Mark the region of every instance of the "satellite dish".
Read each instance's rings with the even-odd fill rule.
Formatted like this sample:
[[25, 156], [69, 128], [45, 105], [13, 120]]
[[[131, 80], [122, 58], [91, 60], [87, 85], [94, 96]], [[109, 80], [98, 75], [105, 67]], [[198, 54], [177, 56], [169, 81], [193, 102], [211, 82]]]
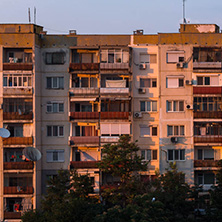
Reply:
[[23, 155], [28, 159], [32, 161], [36, 161], [40, 160], [42, 155], [41, 156], [41, 152], [37, 149], [33, 147], [26, 147], [23, 151]]
[[0, 137], [4, 138], [8, 138], [10, 135], [10, 131], [9, 130], [4, 128], [0, 128]]

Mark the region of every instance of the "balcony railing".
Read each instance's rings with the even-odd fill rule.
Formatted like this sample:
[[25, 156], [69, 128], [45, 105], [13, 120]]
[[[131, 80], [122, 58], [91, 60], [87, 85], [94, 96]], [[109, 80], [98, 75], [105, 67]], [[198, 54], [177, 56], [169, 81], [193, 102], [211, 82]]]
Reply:
[[194, 136], [194, 143], [222, 143], [222, 136], [218, 135], [212, 136], [214, 135], [211, 135], [207, 136]]
[[214, 119], [222, 118], [222, 112], [220, 111], [194, 111], [194, 118], [206, 118], [211, 119], [212, 117], [212, 119], [216, 118]]
[[99, 163], [99, 161], [71, 161], [70, 164], [70, 168], [73, 169], [77, 169], [92, 168], [98, 168], [97, 163]]
[[32, 145], [33, 143], [33, 137], [11, 137], [3, 139], [3, 144], [6, 145]]
[[21, 212], [4, 212], [4, 219], [21, 219]]
[[33, 194], [33, 187], [21, 186], [14, 186], [10, 187], [4, 187], [4, 194]]
[[70, 117], [74, 119], [99, 119], [99, 112], [70, 112]]
[[71, 96], [82, 95], [95, 95], [99, 94], [99, 89], [97, 88], [73, 88], [69, 89], [69, 91]]
[[21, 115], [17, 112], [4, 112], [3, 115], [3, 120], [32, 120], [33, 118], [33, 113], [31, 112], [27, 114], [21, 114]]
[[222, 63], [220, 62], [193, 62], [193, 69], [221, 69], [222, 67]]
[[101, 112], [101, 119], [128, 119], [129, 117], [129, 112]]
[[125, 69], [129, 69], [129, 63], [100, 63], [100, 69], [111, 70]]
[[194, 167], [218, 167], [218, 160], [194, 160]]
[[4, 162], [4, 170], [30, 170], [31, 168], [31, 171], [34, 167], [34, 163], [30, 161], [26, 162]]
[[71, 145], [74, 144], [72, 145], [77, 144], [94, 144], [98, 145], [99, 143], [99, 136], [72, 136], [71, 138], [70, 136], [70, 141]]
[[193, 94], [222, 94], [222, 87], [193, 87]]
[[3, 63], [3, 70], [22, 70], [31, 71], [33, 68], [33, 64], [31, 63]]
[[101, 88], [100, 90], [101, 94], [128, 94], [129, 92], [129, 88]]
[[75, 71], [98, 71], [99, 69], [99, 63], [71, 63], [70, 62], [69, 69], [70, 72]]
[[119, 136], [101, 136], [101, 143], [117, 143], [119, 139]]

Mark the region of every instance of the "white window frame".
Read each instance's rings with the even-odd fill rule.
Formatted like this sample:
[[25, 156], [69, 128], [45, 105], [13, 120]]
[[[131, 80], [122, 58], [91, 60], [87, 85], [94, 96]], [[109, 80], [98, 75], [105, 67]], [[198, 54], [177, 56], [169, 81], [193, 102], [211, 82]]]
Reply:
[[[142, 88], [157, 88], [157, 78], [147, 78], [141, 77], [139, 80], [139, 84], [140, 86], [138, 87]], [[150, 86], [146, 87], [148, 86], [141, 86], [141, 81], [144, 80], [150, 80]], [[156, 82], [156, 86], [154, 87], [153, 86], [153, 82]]]
[[[167, 160], [169, 161], [186, 161], [186, 150], [184, 149], [168, 149], [167, 152]], [[173, 153], [173, 159], [171, 160], [169, 158], [169, 151], [172, 151]], [[175, 154], [177, 151], [178, 153], [178, 159], [176, 159]], [[181, 154], [183, 151], [183, 156], [181, 156]], [[183, 158], [184, 156], [184, 160]]]
[[[100, 59], [101, 63], [109, 63], [109, 54], [114, 54], [114, 62], [110, 64], [118, 63], [116, 64], [120, 63], [118, 64], [124, 63], [129, 63], [129, 52], [127, 50], [121, 49], [103, 49], [101, 50]], [[120, 62], [116, 61], [116, 58], [119, 53], [119, 56], [121, 60]], [[106, 57], [106, 59], [107, 61], [102, 60], [102, 56]], [[126, 62], [125, 61], [126, 58]]]
[[[184, 101], [182, 100], [167, 100], [166, 103], [166, 112], [184, 112]], [[183, 103], [183, 110], [180, 110], [180, 103]]]
[[[49, 113], [64, 113], [64, 106], [64, 102], [60, 101], [50, 101], [52, 102], [48, 102], [46, 105], [46, 112]], [[60, 105], [62, 105], [63, 107], [62, 111], [60, 111]], [[54, 106], [58, 107], [55, 109], [58, 111], [54, 111]], [[51, 110], [51, 111], [49, 110], [50, 108]]]
[[[140, 137], [144, 138], [149, 137], [158, 136], [158, 127], [156, 126], [140, 125]], [[141, 135], [141, 128], [147, 128], [148, 129], [149, 127], [149, 134], [145, 135]], [[152, 129], [154, 128], [157, 128], [157, 135], [153, 135], [152, 133]]]
[[[167, 125], [167, 136], [170, 137], [179, 137], [183, 136], [184, 138], [185, 134], [185, 126], [183, 125]], [[172, 135], [169, 135], [169, 127], [172, 127]], [[178, 135], [175, 134], [175, 127], [178, 127]], [[182, 132], [181, 128], [183, 127], [183, 134], [182, 134], [181, 130]]]
[[[168, 64], [172, 64], [180, 62], [185, 62], [185, 52], [183, 51], [167, 51], [166, 56], [166, 63]], [[175, 61], [169, 61], [169, 55], [172, 54], [170, 55], [174, 54], [176, 59]], [[178, 58], [183, 58], [183, 61], [179, 61], [181, 60]]]
[[[157, 112], [158, 111], [157, 102], [156, 100], [151, 100], [147, 101], [140, 101], [140, 111], [143, 112]], [[145, 103], [145, 110], [142, 110], [142, 103]], [[153, 110], [153, 103], [156, 103], [156, 110]]]
[[[58, 77], [46, 77], [46, 89], [64, 89], [64, 81], [64, 77], [60, 76]], [[48, 87], [48, 79], [51, 79], [51, 87]], [[63, 85], [61, 88], [60, 86], [60, 79], [62, 81]], [[54, 81], [56, 78], [56, 85], [54, 84], [55, 82]]]
[[[184, 80], [184, 76], [167, 76], [166, 79], [166, 88], [184, 88]], [[177, 84], [174, 86], [169, 87], [169, 82], [168, 84], [169, 79], [177, 79]], [[179, 82], [180, 84], [180, 80], [183, 80], [183, 85], [181, 86], [180, 86]]]
[[[210, 76], [197, 76], [196, 80], [197, 87], [198, 86], [219, 86], [220, 84], [219, 76], [217, 75], [212, 75]], [[216, 77], [218, 78], [218, 84], [216, 85], [212, 84], [212, 78], [213, 78]], [[203, 78], [203, 84], [201, 85], [202, 84], [198, 84], [198, 79], [197, 78]], [[205, 78], [209, 78], [209, 85], [205, 84]]]
[[[8, 74], [4, 74], [3, 76], [3, 87], [6, 88], [32, 88], [32, 76], [30, 75], [20, 75]], [[11, 82], [12, 84], [10, 85], [9, 81], [10, 77], [12, 81]], [[15, 85], [15, 80], [16, 78], [17, 86], [15, 86]], [[7, 85], [4, 84], [5, 83], [5, 79], [6, 79]], [[24, 77], [27, 80], [25, 81], [24, 82]], [[19, 87], [19, 81], [21, 84]], [[25, 84], [25, 83], [27, 83], [26, 87]], [[31, 85], [28, 84], [31, 83]], [[20, 78], [20, 81], [19, 80]]]
[[[64, 154], [65, 154], [64, 150], [47, 150], [46, 153], [46, 159], [48, 163], [51, 162], [64, 162], [65, 160]], [[56, 160], [55, 158], [54, 160], [54, 155], [56, 154], [58, 155]]]
[[[158, 151], [157, 149], [147, 149], [149, 150], [142, 149], [141, 152], [141, 158], [143, 158], [143, 161], [157, 161], [158, 159]], [[155, 159], [153, 159], [154, 155], [154, 152], [156, 152], [156, 156], [157, 158]], [[147, 158], [150, 156], [152, 158]]]
[[[58, 125], [60, 126], [56, 125], [47, 125], [47, 137], [64, 137], [64, 130], [64, 126]], [[54, 133], [53, 130], [53, 129], [55, 127], [57, 127], [57, 135], [52, 134]], [[49, 128], [50, 126], [51, 128], [51, 135], [48, 134]], [[60, 128], [62, 128], [63, 130], [62, 129], [63, 134], [60, 134]]]

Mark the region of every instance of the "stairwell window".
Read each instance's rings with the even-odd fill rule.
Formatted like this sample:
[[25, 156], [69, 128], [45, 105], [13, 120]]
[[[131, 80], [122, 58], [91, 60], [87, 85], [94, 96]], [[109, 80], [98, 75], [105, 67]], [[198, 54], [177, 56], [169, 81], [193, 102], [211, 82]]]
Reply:
[[64, 135], [64, 126], [53, 126], [49, 125], [51, 126], [47, 126], [47, 136], [50, 137], [63, 137]]
[[154, 126], [140, 125], [140, 136], [143, 137], [157, 136], [157, 128], [158, 127]]
[[181, 149], [177, 150], [173, 149], [169, 149], [171, 150], [168, 150], [168, 156], [167, 154], [168, 158], [168, 161], [184, 161], [185, 159], [185, 149]]
[[64, 150], [48, 150], [46, 151], [47, 157], [46, 155], [47, 161], [48, 162], [64, 162]]
[[58, 64], [64, 64], [65, 62], [65, 58], [64, 60], [65, 56], [65, 53], [61, 52], [54, 52], [52, 53], [46, 53], [46, 61], [45, 61], [47, 65]]
[[183, 136], [185, 135], [184, 130], [184, 125], [167, 125], [167, 135], [170, 136]]
[[157, 110], [157, 101], [140, 101], [140, 111], [143, 112], [156, 112]]
[[140, 78], [140, 88], [156, 88], [157, 86], [157, 79], [155, 78]]
[[158, 150], [152, 150], [148, 149], [150, 150], [141, 150], [141, 158], [144, 160], [148, 161], [153, 160], [157, 160], [157, 154], [158, 156], [157, 151]]
[[167, 99], [166, 104], [166, 108], [167, 112], [183, 112], [184, 110], [184, 101], [168, 101]]
[[47, 113], [60, 113], [64, 112], [64, 103], [62, 102], [48, 102], [47, 105]]
[[64, 77], [46, 77], [46, 88], [49, 89], [64, 89]]

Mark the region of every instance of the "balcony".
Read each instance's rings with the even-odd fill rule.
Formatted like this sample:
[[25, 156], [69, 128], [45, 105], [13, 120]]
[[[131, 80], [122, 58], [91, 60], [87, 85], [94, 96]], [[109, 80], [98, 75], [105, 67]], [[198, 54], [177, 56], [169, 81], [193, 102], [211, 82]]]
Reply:
[[209, 143], [222, 143], [222, 136], [218, 135], [212, 136], [214, 135], [210, 135], [208, 136], [194, 136], [194, 143], [206, 143], [204, 144]]
[[21, 219], [21, 212], [4, 212], [4, 219]]
[[119, 139], [119, 136], [101, 136], [101, 143], [117, 143]]
[[33, 114], [32, 112], [25, 114], [21, 114], [21, 115], [17, 112], [4, 112], [3, 115], [3, 120], [32, 120], [33, 118]]
[[19, 187], [17, 186], [13, 186], [11, 187], [4, 187], [4, 194], [33, 194], [33, 187], [29, 187], [23, 186]]
[[89, 144], [98, 145], [99, 143], [99, 136], [73, 136], [71, 137], [70, 138], [70, 144], [72, 145], [76, 145]]
[[4, 170], [32, 170], [34, 167], [34, 163], [30, 161], [26, 162], [4, 162]]
[[197, 167], [195, 168], [200, 167], [218, 167], [218, 160], [194, 160], [194, 167]]
[[97, 71], [98, 73], [99, 69], [99, 63], [70, 63], [69, 68], [69, 72], [78, 71]]
[[98, 168], [97, 164], [101, 161], [71, 161], [70, 164], [70, 168], [73, 169], [83, 169], [88, 168], [86, 169], [93, 168]]
[[103, 70], [128, 70], [129, 68], [129, 63], [100, 63], [100, 69]]
[[220, 62], [193, 62], [193, 69], [221, 69], [222, 67], [222, 63]]
[[71, 118], [76, 119], [99, 119], [99, 112], [70, 112], [69, 115]]
[[220, 111], [194, 111], [194, 118], [203, 118], [212, 119], [210, 118], [215, 119], [221, 119], [222, 117], [222, 112]]
[[33, 137], [10, 137], [8, 138], [4, 138], [3, 141], [3, 145], [32, 145], [33, 143]]
[[85, 95], [92, 95], [90, 96], [94, 95], [98, 95], [99, 93], [99, 89], [97, 88], [73, 88], [69, 89], [69, 91], [71, 96], [75, 96], [82, 95], [80, 96]]
[[32, 71], [33, 69], [33, 64], [31, 63], [3, 63], [3, 70], [5, 71], [9, 71], [9, 70], [13, 71], [17, 70], [28, 71]]
[[129, 94], [129, 88], [101, 88], [100, 91], [101, 94]]
[[193, 94], [222, 94], [222, 87], [193, 87]]
[[101, 112], [101, 119], [128, 119], [129, 117], [129, 112]]

